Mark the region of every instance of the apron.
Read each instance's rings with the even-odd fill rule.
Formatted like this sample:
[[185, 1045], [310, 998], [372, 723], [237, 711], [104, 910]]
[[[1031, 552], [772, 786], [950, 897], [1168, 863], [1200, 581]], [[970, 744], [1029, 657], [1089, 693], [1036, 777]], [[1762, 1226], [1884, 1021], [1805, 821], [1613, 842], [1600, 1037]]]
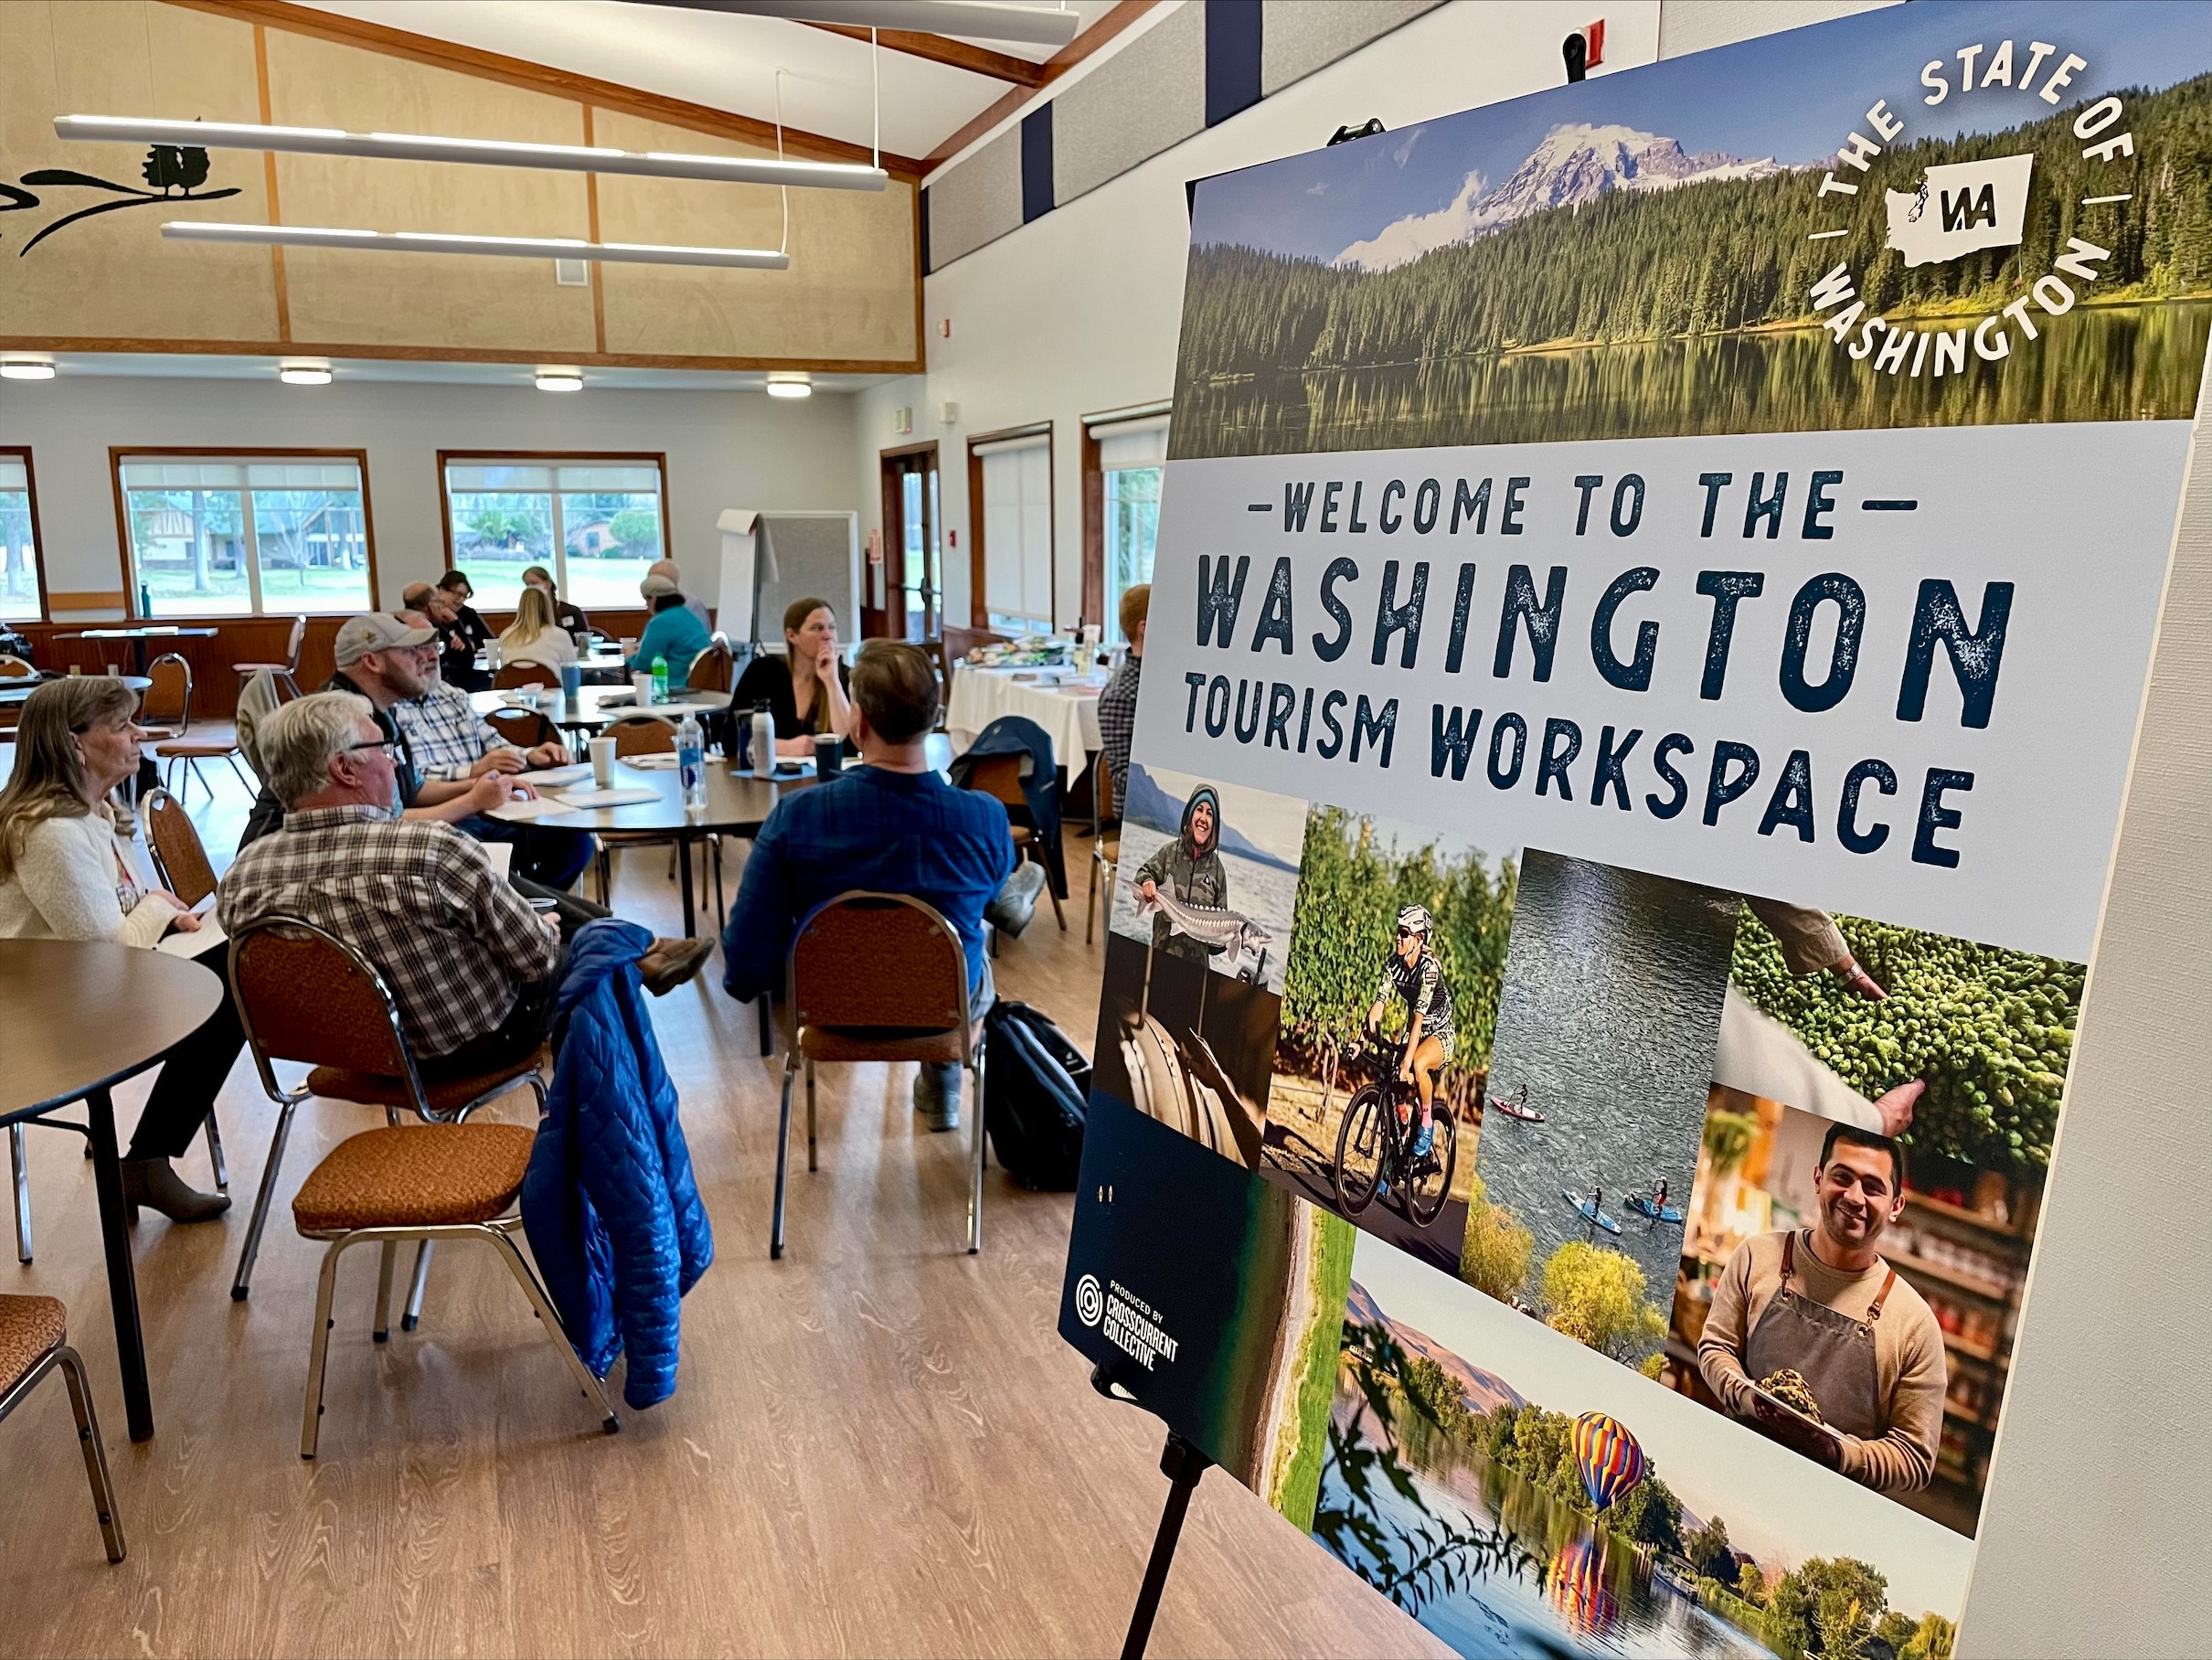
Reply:
[[1796, 1233], [1784, 1238], [1781, 1285], [1762, 1314], [1745, 1345], [1744, 1366], [1754, 1384], [1783, 1367], [1794, 1369], [1804, 1378], [1827, 1427], [1862, 1440], [1878, 1440], [1888, 1430], [1879, 1385], [1874, 1326], [1898, 1278], [1892, 1268], [1863, 1322], [1801, 1295], [1792, 1289]]

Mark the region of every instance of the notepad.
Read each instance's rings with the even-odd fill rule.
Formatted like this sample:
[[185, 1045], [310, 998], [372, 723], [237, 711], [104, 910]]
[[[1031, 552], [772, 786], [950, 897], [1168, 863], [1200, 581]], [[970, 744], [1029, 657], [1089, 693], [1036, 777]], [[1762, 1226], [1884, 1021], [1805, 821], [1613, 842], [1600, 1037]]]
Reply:
[[660, 799], [658, 792], [646, 788], [617, 788], [568, 792], [556, 799], [569, 810], [588, 810], [653, 802]]
[[529, 771], [520, 775], [523, 781], [537, 788], [554, 788], [577, 782], [592, 775], [590, 762], [578, 762], [547, 769]]

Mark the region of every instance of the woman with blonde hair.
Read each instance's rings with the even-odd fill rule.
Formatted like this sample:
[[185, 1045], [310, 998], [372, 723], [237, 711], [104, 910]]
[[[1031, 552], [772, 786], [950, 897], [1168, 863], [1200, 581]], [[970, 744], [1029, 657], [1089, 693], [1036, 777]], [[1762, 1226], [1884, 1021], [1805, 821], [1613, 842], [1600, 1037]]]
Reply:
[[[135, 724], [137, 696], [118, 678], [74, 676], [41, 686], [22, 706], [14, 771], [0, 793], [0, 938], [104, 942], [150, 949], [170, 932], [196, 933], [202, 924], [172, 893], [141, 886], [131, 857], [117, 836], [106, 797], [137, 771], [144, 729]], [[194, 1191], [175, 1174], [169, 1162], [188, 1149], [245, 1041], [225, 976], [227, 945], [218, 942], [193, 959], [226, 980], [222, 1003], [202, 1026], [169, 1050], [121, 1166], [125, 1200], [182, 1222], [209, 1219], [229, 1208], [228, 1196]]]
[[558, 672], [579, 661], [575, 641], [558, 623], [552, 602], [545, 592], [534, 587], [524, 587], [518, 598], [515, 622], [498, 636], [504, 665], [527, 661]]

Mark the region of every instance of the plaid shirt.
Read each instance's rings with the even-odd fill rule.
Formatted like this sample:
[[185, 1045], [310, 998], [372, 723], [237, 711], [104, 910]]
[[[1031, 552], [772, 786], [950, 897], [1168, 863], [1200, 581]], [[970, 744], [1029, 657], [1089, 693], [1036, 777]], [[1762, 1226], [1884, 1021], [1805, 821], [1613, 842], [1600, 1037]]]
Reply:
[[511, 748], [473, 708], [467, 692], [441, 680], [431, 682], [423, 697], [395, 703], [391, 711], [408, 740], [415, 764], [426, 781], [466, 782], [475, 762], [494, 749]]
[[286, 814], [280, 830], [242, 848], [222, 883], [217, 915], [231, 937], [268, 916], [291, 916], [329, 931], [361, 953], [384, 977], [396, 997], [406, 1038], [419, 1058], [436, 1058], [498, 1027], [515, 1006], [520, 984], [546, 980], [561, 959], [559, 942], [516, 889], [494, 872], [481, 845], [441, 822], [395, 819], [374, 806], [349, 805]]
[[1100, 695], [1098, 715], [1103, 751], [1111, 777], [1114, 815], [1121, 816], [1124, 801], [1143, 658], [1131, 654]]

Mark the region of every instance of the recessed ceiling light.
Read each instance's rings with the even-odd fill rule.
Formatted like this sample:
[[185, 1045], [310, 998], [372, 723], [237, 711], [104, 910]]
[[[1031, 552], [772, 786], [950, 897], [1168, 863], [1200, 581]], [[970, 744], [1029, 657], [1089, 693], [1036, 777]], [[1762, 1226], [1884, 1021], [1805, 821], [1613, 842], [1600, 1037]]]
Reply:
[[536, 389], [548, 392], [573, 392], [581, 390], [584, 383], [581, 372], [572, 369], [541, 369], [535, 376]]
[[52, 362], [27, 360], [0, 360], [0, 378], [17, 380], [47, 380], [54, 378], [57, 371]]
[[332, 369], [324, 365], [303, 364], [287, 364], [280, 366], [279, 378], [283, 384], [301, 386], [321, 386], [330, 384], [334, 378]]
[[798, 399], [810, 397], [813, 389], [809, 378], [803, 374], [772, 374], [768, 377], [765, 388], [768, 395], [772, 398]]

